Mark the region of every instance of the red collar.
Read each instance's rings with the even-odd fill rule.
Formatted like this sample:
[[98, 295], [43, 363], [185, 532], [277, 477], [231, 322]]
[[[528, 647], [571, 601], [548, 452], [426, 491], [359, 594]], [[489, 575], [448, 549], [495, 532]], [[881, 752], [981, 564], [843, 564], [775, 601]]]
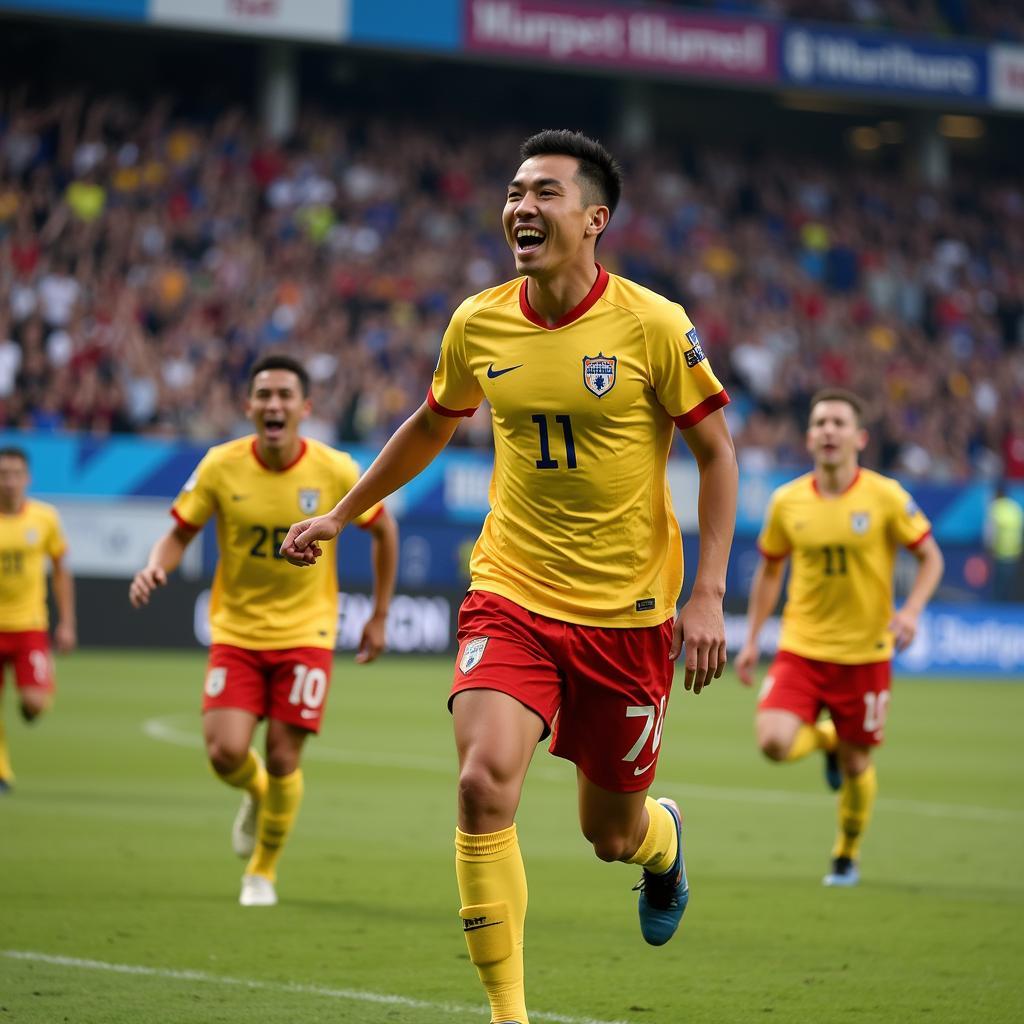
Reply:
[[848, 486], [838, 495], [823, 495], [819, 489], [816, 477], [812, 474], [812, 487], [816, 495], [827, 500], [836, 497], [840, 497], [852, 490], [860, 478], [862, 469], [858, 466], [856, 473]]
[[270, 466], [261, 458], [258, 448], [258, 440], [255, 436], [252, 441], [251, 447], [253, 455], [261, 467], [272, 472], [284, 472], [290, 469], [298, 463], [304, 456], [307, 450], [308, 445], [304, 438], [300, 438], [300, 449], [298, 455], [288, 464], [278, 469]]
[[607, 271], [599, 264], [595, 264], [598, 274], [593, 286], [583, 300], [575, 307], [566, 313], [553, 324], [549, 326], [541, 316], [530, 306], [527, 294], [528, 278], [523, 280], [519, 294], [519, 302], [521, 311], [526, 319], [535, 325], [546, 330], [555, 330], [565, 326], [577, 320], [593, 307], [606, 289], [609, 279]]

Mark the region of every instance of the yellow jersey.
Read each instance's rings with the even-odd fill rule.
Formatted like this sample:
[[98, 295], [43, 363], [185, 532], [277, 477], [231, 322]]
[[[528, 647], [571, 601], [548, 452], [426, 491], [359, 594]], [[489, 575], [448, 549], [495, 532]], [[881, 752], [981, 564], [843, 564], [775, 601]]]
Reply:
[[844, 494], [829, 498], [820, 494], [812, 472], [778, 488], [772, 495], [758, 545], [763, 556], [771, 560], [790, 556], [792, 560], [778, 648], [809, 658], [841, 664], [864, 664], [891, 659], [894, 641], [888, 627], [893, 613], [893, 580], [897, 546], [916, 547], [932, 532], [929, 522], [899, 482], [862, 468]]
[[[278, 553], [292, 522], [328, 512], [356, 483], [360, 471], [352, 457], [313, 440], [304, 439], [299, 457], [283, 470], [270, 469], [258, 457], [255, 436], [251, 435], [211, 448], [183, 487], [171, 510], [176, 520], [187, 529], [198, 530], [215, 515], [219, 554], [211, 595], [210, 620], [212, 641], [255, 650], [278, 650], [296, 647], [335, 648], [338, 614], [338, 586], [334, 543], [324, 545], [325, 554], [315, 565], [297, 571]], [[378, 504], [356, 519], [357, 524], [368, 525], [382, 509]]]
[[665, 474], [675, 426], [686, 429], [730, 399], [710, 368], [693, 325], [679, 305], [599, 267], [597, 281], [583, 302], [550, 328], [529, 306], [526, 279], [518, 279], [470, 297], [457, 309], [445, 334], [427, 402], [435, 411], [448, 416], [470, 416], [485, 398], [490, 403], [495, 449], [489, 511], [471, 558], [471, 588], [499, 594], [530, 610], [563, 621], [595, 626], [630, 627], [658, 625], [674, 615], [682, 580], [682, 545]]
[[20, 511], [11, 515], [0, 514], [0, 632], [40, 631], [48, 629], [49, 619], [46, 598], [47, 561], [61, 558], [68, 548], [57, 511], [52, 505], [27, 498]]

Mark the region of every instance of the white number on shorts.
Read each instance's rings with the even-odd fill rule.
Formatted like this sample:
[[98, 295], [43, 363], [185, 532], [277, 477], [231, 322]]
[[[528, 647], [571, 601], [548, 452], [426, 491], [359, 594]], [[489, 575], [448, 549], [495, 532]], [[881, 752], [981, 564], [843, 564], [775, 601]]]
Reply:
[[324, 701], [327, 687], [327, 677], [325, 671], [320, 668], [298, 664], [293, 667], [294, 680], [288, 702], [293, 705], [301, 704], [312, 709], [319, 707]]
[[226, 685], [227, 668], [222, 666], [209, 669], [205, 683], [205, 691], [208, 697], [212, 698], [216, 698], [222, 694]]
[[890, 696], [890, 692], [885, 691], [878, 693], [864, 693], [865, 712], [863, 726], [864, 732], [876, 732], [884, 726], [887, 715]]
[[624, 756], [623, 761], [634, 762], [642, 751], [653, 728], [654, 734], [651, 750], [652, 754], [656, 752], [660, 744], [664, 720], [666, 698], [662, 696], [659, 708], [653, 705], [643, 706], [631, 706], [626, 708], [626, 718], [645, 717], [646, 721], [638, 739], [628, 753]]
[[29, 658], [35, 681], [41, 685], [46, 685], [49, 679], [50, 658], [44, 651], [37, 650], [29, 651]]

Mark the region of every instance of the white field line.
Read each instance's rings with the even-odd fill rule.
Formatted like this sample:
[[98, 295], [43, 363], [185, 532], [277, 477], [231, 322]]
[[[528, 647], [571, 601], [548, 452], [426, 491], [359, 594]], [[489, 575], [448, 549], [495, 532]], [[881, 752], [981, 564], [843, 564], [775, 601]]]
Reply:
[[[701, 799], [749, 804], [784, 804], [820, 807], [834, 807], [836, 797], [824, 793], [820, 795], [773, 789], [757, 789], [695, 784], [659, 779], [657, 789]], [[933, 818], [1000, 823], [1024, 823], [1024, 811], [963, 804], [947, 804], [896, 798], [879, 797], [878, 810]], [[456, 770], [454, 758], [406, 755], [399, 753], [344, 752], [318, 743], [306, 747], [305, 756], [317, 760], [371, 767], [390, 767], [454, 775]], [[200, 734], [170, 724], [175, 715], [145, 720], [141, 728], [147, 736], [166, 743], [193, 748], [202, 748], [203, 742]], [[530, 777], [551, 781], [562, 781], [566, 774], [537, 762], [530, 768]]]
[[[9, 959], [79, 969], [179, 981], [197, 982], [296, 995], [309, 995], [332, 999], [406, 1008], [443, 1014], [446, 1020], [454, 1016], [481, 1020], [487, 1011], [481, 1007], [462, 1004], [435, 1002], [393, 994], [346, 988], [336, 988], [305, 984], [272, 982], [218, 975], [196, 970], [164, 968], [115, 963], [47, 954], [29, 950], [2, 950], [0, 955]], [[628, 1021], [605, 1021], [556, 1013], [530, 1011], [531, 1019], [559, 1024], [632, 1024]]]

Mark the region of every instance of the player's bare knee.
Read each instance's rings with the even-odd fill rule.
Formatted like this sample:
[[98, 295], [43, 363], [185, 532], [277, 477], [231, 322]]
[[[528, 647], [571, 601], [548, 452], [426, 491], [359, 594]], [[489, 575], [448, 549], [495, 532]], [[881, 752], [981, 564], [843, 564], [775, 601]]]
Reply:
[[246, 759], [248, 752], [248, 744], [237, 746], [229, 741], [222, 740], [217, 737], [208, 737], [206, 743], [207, 757], [212, 767], [218, 774], [225, 775], [230, 774], [239, 768]]
[[266, 759], [266, 766], [268, 773], [276, 777], [281, 777], [293, 774], [300, 766], [300, 755], [298, 751], [292, 750], [280, 750], [268, 749]]
[[460, 772], [458, 787], [458, 796], [460, 812], [463, 819], [468, 822], [478, 821], [502, 815], [507, 811], [509, 802], [509, 785], [492, 766], [484, 762], [471, 762], [464, 765]]

